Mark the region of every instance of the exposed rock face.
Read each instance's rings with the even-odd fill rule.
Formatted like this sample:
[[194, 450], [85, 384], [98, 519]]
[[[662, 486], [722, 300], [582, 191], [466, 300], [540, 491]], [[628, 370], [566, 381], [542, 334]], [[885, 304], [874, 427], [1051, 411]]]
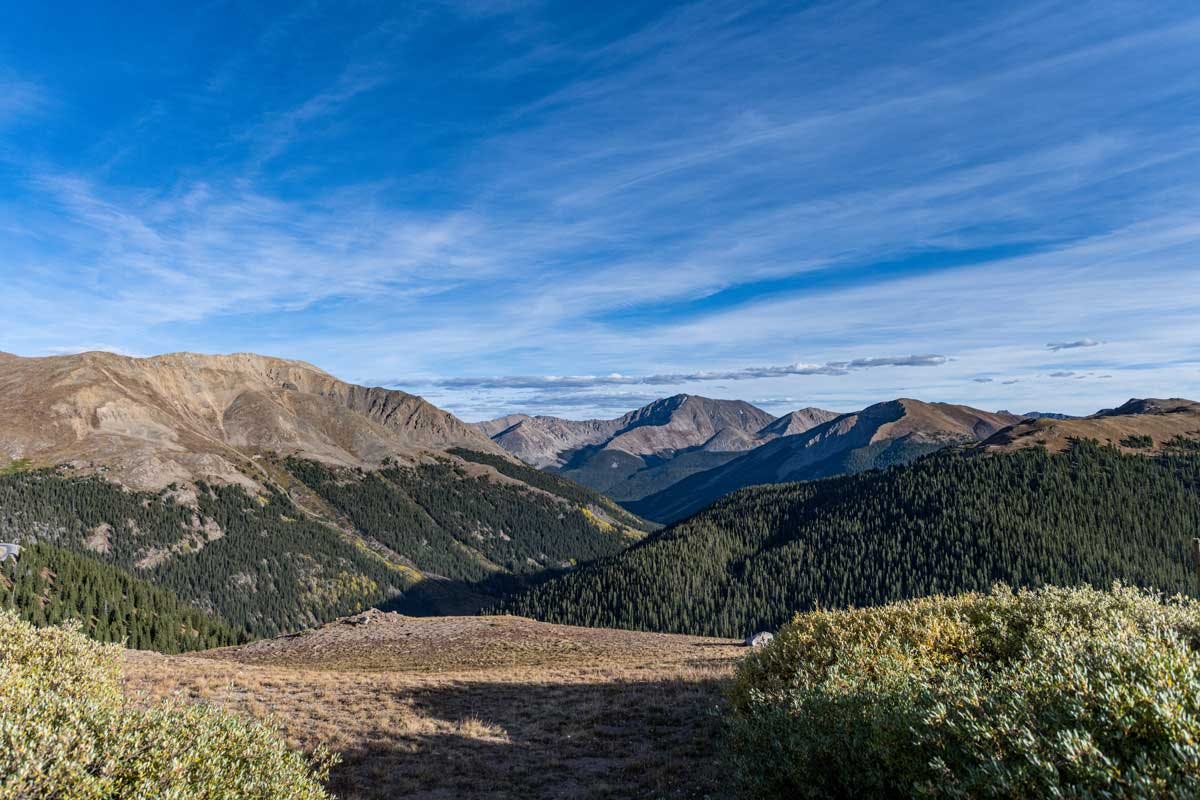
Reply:
[[641, 515], [662, 523], [675, 521], [706, 506], [726, 493], [751, 485], [813, 479], [900, 463], [948, 445], [979, 442], [1022, 419], [1006, 412], [989, 412], [963, 406], [902, 398], [870, 406], [859, 412], [841, 415], [794, 435], [780, 436], [727, 463], [687, 477], [657, 493], [626, 505]]
[[[516, 415], [503, 420], [517, 419], [512, 425], [501, 429], [491, 437], [495, 443], [527, 463], [540, 468], [561, 466], [572, 452], [582, 447], [599, 444], [610, 438], [619, 427], [619, 420], [604, 421], [600, 420], [577, 421], [544, 416], [530, 417], [523, 415]], [[479, 430], [485, 430], [493, 423], [478, 423]]]
[[604, 446], [638, 455], [664, 455], [695, 447], [718, 451], [743, 450], [753, 446], [755, 436], [759, 430], [774, 420], [774, 416], [744, 401], [717, 400], [689, 395], [677, 395], [648, 405], [623, 417], [619, 432]]
[[82, 467], [105, 465], [116, 479], [136, 488], [154, 489], [198, 479], [254, 484], [256, 470], [249, 456], [256, 451], [297, 452], [312, 458], [348, 465], [372, 465], [388, 457], [413, 458], [421, 452], [459, 446], [496, 453], [504, 452], [472, 427], [414, 395], [381, 388], [368, 388], [343, 382], [310, 364], [249, 354], [211, 356], [183, 353], [141, 359], [98, 352], [47, 358], [0, 357], [0, 461], [26, 458], [37, 464], [74, 463]]
[[759, 444], [778, 438], [803, 433], [841, 415], [835, 412], [813, 407], [807, 407], [787, 414], [775, 420], [761, 429], [758, 433], [757, 438]]

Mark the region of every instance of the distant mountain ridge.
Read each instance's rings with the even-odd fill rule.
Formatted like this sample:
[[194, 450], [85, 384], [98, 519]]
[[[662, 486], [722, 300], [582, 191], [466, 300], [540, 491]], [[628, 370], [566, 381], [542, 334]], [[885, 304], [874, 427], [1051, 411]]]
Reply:
[[778, 483], [856, 473], [870, 468], [907, 462], [919, 456], [947, 446], [978, 442], [1021, 419], [1013, 414], [989, 412], [958, 405], [925, 402], [906, 398], [874, 404], [859, 412], [841, 415], [803, 432], [775, 439], [721, 466], [691, 476], [655, 494], [625, 505], [647, 517], [666, 524], [695, 512], [729, 492], [751, 485]]
[[[1018, 415], [1024, 418], [1037, 418], [1060, 419], [1069, 419], [1076, 418], [1077, 415], [1073, 415], [1057, 412], [1050, 412], [1031, 411]], [[1011, 413], [1006, 411], [1002, 411], [998, 413]]]
[[[990, 449], [1008, 449], [1039, 444], [1055, 451], [1064, 449], [1072, 439], [1087, 438], [1133, 451], [1160, 451], [1171, 441], [1200, 439], [1200, 404], [1182, 398], [1142, 398], [1083, 418], [1055, 412], [994, 412], [946, 403], [930, 403], [908, 398], [877, 403], [858, 412], [839, 414], [810, 406], [775, 418], [765, 412], [747, 415], [747, 404], [681, 395], [655, 402], [615, 420], [576, 421], [517, 415], [475, 425], [482, 432], [492, 432], [492, 440], [511, 452], [604, 493], [642, 517], [667, 524], [694, 513], [728, 493], [744, 487], [826, 477], [904, 463], [944, 447], [983, 444]], [[528, 448], [533, 440], [547, 445], [537, 453]]]
[[693, 473], [710, 469], [781, 436], [795, 434], [834, 417], [836, 413], [814, 408], [802, 409], [778, 418], [744, 401], [715, 399], [682, 393], [653, 402], [615, 419], [577, 421], [545, 416], [513, 415], [475, 425], [477, 430], [490, 436], [494, 442], [529, 464], [554, 471], [622, 501], [634, 500], [662, 489]]
[[473, 424], [476, 429], [525, 462], [541, 468], [566, 466], [574, 452], [583, 447], [618, 449], [636, 456], [660, 456], [681, 450], [705, 445], [717, 435], [725, 433], [730, 449], [746, 449], [756, 432], [774, 420], [774, 416], [743, 401], [710, 399], [693, 395], [682, 394], [658, 400], [611, 420], [572, 420], [549, 416], [511, 415], [497, 419]]

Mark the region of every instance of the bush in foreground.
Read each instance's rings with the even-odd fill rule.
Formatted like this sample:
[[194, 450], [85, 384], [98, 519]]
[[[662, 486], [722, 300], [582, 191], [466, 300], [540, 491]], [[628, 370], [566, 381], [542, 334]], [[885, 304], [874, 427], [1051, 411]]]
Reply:
[[120, 648], [87, 639], [72, 622], [61, 628], [36, 628], [7, 611], [0, 613], [0, 800], [59, 797], [80, 800], [151, 798], [158, 800], [227, 799], [314, 800], [328, 797], [322, 786], [333, 760], [324, 752], [311, 759], [288, 749], [272, 729], [211, 708], [170, 704], [139, 708], [127, 705], [120, 687]]
[[1190, 798], [1200, 796], [1200, 603], [1116, 586], [1112, 591], [1048, 588], [1016, 592], [1000, 587], [990, 593], [920, 599], [871, 609], [804, 613], [784, 627], [769, 646], [746, 657], [733, 691], [732, 747], [737, 773], [748, 794], [755, 797], [1102, 798]]

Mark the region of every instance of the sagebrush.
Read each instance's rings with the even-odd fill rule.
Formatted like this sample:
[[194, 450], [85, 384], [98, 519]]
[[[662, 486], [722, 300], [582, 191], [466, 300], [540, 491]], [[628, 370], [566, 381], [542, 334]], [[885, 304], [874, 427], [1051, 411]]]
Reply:
[[1200, 602], [1171, 598], [1117, 585], [1112, 590], [1047, 588], [1015, 592], [1000, 586], [989, 593], [912, 600], [877, 608], [801, 614], [780, 631], [771, 645], [745, 659], [732, 694], [732, 751], [742, 788], [753, 797], [1095, 798], [1190, 798], [1200, 796]]
[[0, 792], [0, 800], [25, 800], [29, 798], [69, 798], [73, 800], [110, 800], [138, 798], [161, 800], [316, 800], [329, 797], [322, 784], [334, 759], [324, 751], [309, 757], [288, 749], [274, 728], [205, 706], [166, 702], [143, 706], [127, 702], [120, 686], [120, 647], [98, 643], [79, 633], [77, 622], [58, 627], [36, 628], [6, 611], [0, 613]]

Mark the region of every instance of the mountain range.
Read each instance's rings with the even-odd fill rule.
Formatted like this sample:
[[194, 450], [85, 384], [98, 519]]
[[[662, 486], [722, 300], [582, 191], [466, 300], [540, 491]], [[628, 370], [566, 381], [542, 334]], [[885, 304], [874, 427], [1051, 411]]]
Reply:
[[1076, 439], [1087, 438], [1135, 451], [1138, 436], [1160, 443], [1190, 434], [1195, 403], [1181, 399], [1141, 399], [1082, 418], [1054, 412], [991, 412], [966, 406], [903, 398], [877, 403], [858, 412], [842, 414], [810, 407], [777, 418], [744, 402], [680, 395], [660, 400], [613, 420], [576, 421], [519, 415], [474, 425], [479, 431], [521, 459], [607, 494], [640, 516], [666, 525], [701, 510], [729, 492], [748, 486], [810, 480], [901, 464], [943, 448], [985, 443], [990, 450], [1038, 444], [1059, 452]]
[[[1170, 593], [1196, 594], [1192, 540], [1200, 525], [1200, 404], [1184, 400], [1136, 400], [1086, 418], [1022, 420], [973, 445], [948, 447], [897, 467], [817, 480], [742, 488], [620, 553], [571, 570], [504, 599], [497, 610], [559, 623], [731, 636], [775, 628], [799, 612], [816, 608], [865, 607], [905, 598], [983, 590], [1000, 581], [1014, 587], [1089, 584], [1106, 589], [1115, 581]], [[898, 401], [915, 421], [939, 411], [978, 438], [986, 432], [961, 409]], [[789, 452], [821, 435], [814, 430], [786, 448]], [[906, 427], [902, 417], [887, 424]]]
[[846, 415], [809, 406], [777, 418], [745, 402], [680, 395], [660, 400], [614, 420], [571, 421], [552, 417], [514, 416], [475, 425], [477, 429], [526, 462], [557, 473], [602, 492], [646, 518], [668, 523], [697, 511], [728, 492], [749, 485], [811, 479], [904, 462], [946, 446], [980, 441], [1022, 418], [1012, 414], [904, 399], [877, 404]]
[[[644, 594], [637, 553], [657, 553], [697, 528], [685, 521], [659, 532], [646, 518], [670, 524], [694, 516], [723, 537], [783, 497], [840, 491], [848, 526], [877, 492], [896, 492], [909, 475], [926, 475], [937, 486], [958, 481], [959, 463], [1011, 463], [1037, 466], [1043, 456], [1069, 472], [1083, 441], [1107, 444], [1092, 460], [1139, 454], [1155, 464], [1147, 491], [1176, 492], [1163, 474], [1190, 481], [1173, 460], [1200, 449], [1200, 405], [1186, 400], [1136, 400], [1085, 418], [1036, 418], [902, 398], [844, 414], [808, 407], [777, 418], [745, 402], [677, 394], [611, 420], [576, 421], [519, 415], [472, 425], [410, 393], [347, 383], [309, 364], [249, 354], [218, 356], [176, 354], [140, 359], [103, 352], [42, 359], [0, 354], [0, 539], [29, 546], [30, 557], [0, 581], [24, 615], [41, 622], [82, 615], [92, 636], [176, 650], [297, 630], [378, 605], [413, 613], [473, 612], [506, 597], [530, 613], [567, 614], [553, 593], [610, 564], [602, 583]], [[1024, 508], [1029, 501], [987, 470], [976, 476], [997, 504]], [[828, 506], [783, 506], [767, 530], [777, 537]], [[597, 616], [608, 624], [651, 626], [668, 618], [656, 611], [646, 617]], [[929, 505], [889, 524], [922, 526], [943, 512]], [[673, 564], [653, 563], [665, 575], [702, 574], [688, 556]], [[1056, 504], [1075, 491], [1062, 481], [1046, 490]], [[738, 586], [754, 559], [727, 566]], [[771, 566], [781, 570], [805, 569], [805, 556]], [[1190, 506], [1181, 499], [1173, 506], [1188, 525]], [[760, 485], [780, 483], [791, 487], [773, 495]], [[849, 565], [830, 581], [850, 581]], [[601, 596], [589, 589], [569, 604]], [[1168, 574], [1147, 561], [1144, 574]], [[1138, 461], [1113, 463], [1136, 473]]]
[[418, 460], [422, 453], [460, 447], [500, 454], [501, 449], [468, 425], [417, 396], [394, 390], [363, 387], [343, 382], [310, 364], [249, 354], [213, 356], [182, 353], [135, 359], [103, 351], [75, 355], [28, 359], [0, 352], [0, 457], [52, 464], [68, 463], [85, 470], [101, 466], [124, 485], [145, 491], [202, 479], [260, 488], [266, 477], [253, 458], [259, 452], [294, 453], [345, 466], [368, 467], [388, 459]]
[[[454, 588], [500, 578], [524, 576], [617, 552], [652, 528], [602, 495], [522, 463], [461, 420], [412, 394], [345, 383], [309, 364], [248, 354], [217, 356], [178, 354], [139, 359], [102, 352], [44, 358], [0, 357], [0, 540], [38, 546], [39, 574], [18, 572], [14, 591], [35, 620], [47, 607], [65, 615], [82, 597], [78, 589], [46, 578], [58, 574], [89, 574], [111, 586], [148, 584], [214, 615], [243, 635], [254, 637], [302, 628], [384, 602], [409, 610], [479, 608], [473, 593]], [[92, 634], [162, 645], [133, 614], [126, 619], [91, 618]], [[156, 604], [174, 620], [187, 616], [166, 596]], [[101, 565], [79, 567], [80, 557]]]
[[623, 502], [639, 500], [696, 473], [712, 469], [772, 440], [797, 434], [839, 415], [819, 408], [800, 409], [778, 418], [744, 401], [712, 399], [693, 395], [680, 394], [653, 402], [615, 419], [578, 421], [546, 416], [515, 415], [475, 424], [476, 429], [490, 437], [493, 442], [533, 466], [551, 470]]

